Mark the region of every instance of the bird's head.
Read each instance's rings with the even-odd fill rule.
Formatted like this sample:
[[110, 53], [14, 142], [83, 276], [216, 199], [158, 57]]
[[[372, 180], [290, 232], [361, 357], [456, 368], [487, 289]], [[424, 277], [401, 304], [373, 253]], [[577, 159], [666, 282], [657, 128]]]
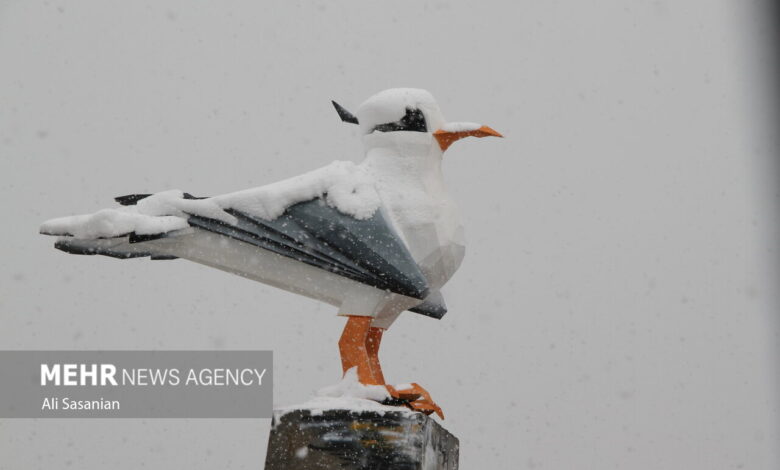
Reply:
[[489, 136], [502, 137], [500, 133], [487, 126], [469, 122], [447, 122], [432, 95], [425, 90], [408, 88], [398, 88], [385, 90], [371, 97], [361, 104], [355, 116], [334, 101], [333, 104], [343, 121], [359, 125], [367, 151], [373, 148], [394, 148], [402, 153], [432, 153], [440, 156], [454, 142], [465, 137], [485, 137]]

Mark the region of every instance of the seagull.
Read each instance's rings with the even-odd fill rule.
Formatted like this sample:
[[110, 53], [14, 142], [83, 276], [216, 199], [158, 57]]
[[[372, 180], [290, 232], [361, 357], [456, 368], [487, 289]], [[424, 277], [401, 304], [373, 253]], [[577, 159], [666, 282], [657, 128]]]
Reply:
[[444, 418], [441, 409], [417, 382], [398, 386], [386, 385], [378, 355], [383, 334], [404, 310], [439, 319], [448, 311], [440, 289], [460, 267], [465, 251], [462, 222], [457, 208], [447, 192], [442, 177], [442, 155], [454, 142], [465, 137], [503, 136], [488, 126], [469, 122], [447, 122], [430, 92], [421, 89], [399, 88], [385, 90], [367, 99], [354, 114], [332, 101], [341, 121], [359, 126], [366, 155], [362, 162], [336, 161], [320, 169], [269, 185], [211, 197], [197, 197], [179, 190], [116, 197], [117, 206], [88, 214], [53, 219], [42, 223], [40, 233], [59, 237], [54, 248], [73, 254], [108, 256], [123, 259], [143, 257], [159, 260], [186, 259], [334, 305], [348, 319], [338, 343], [344, 375], [355, 370], [360, 384], [386, 388], [386, 402]]

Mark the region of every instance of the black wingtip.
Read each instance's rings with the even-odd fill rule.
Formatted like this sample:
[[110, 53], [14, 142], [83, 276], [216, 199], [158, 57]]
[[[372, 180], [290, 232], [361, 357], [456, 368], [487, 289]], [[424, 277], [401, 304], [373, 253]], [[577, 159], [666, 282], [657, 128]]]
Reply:
[[409, 309], [409, 311], [436, 319], [441, 319], [447, 313], [447, 309], [445, 306], [435, 305], [425, 302], [419, 305]]
[[[115, 201], [124, 206], [132, 205], [136, 205], [139, 201], [153, 195], [151, 194], [129, 194], [131, 195], [119, 196], [114, 198]], [[184, 192], [183, 195], [183, 199], [192, 200], [206, 199], [209, 197], [202, 197], [194, 196], [189, 193]]]
[[348, 111], [343, 107], [334, 101], [331, 101], [342, 121], [349, 123], [355, 124], [359, 124], [358, 118]]
[[121, 205], [126, 206], [132, 205], [136, 205], [138, 201], [139, 201], [147, 197], [151, 196], [151, 194], [131, 194], [129, 195], [119, 196], [114, 198], [115, 201]]

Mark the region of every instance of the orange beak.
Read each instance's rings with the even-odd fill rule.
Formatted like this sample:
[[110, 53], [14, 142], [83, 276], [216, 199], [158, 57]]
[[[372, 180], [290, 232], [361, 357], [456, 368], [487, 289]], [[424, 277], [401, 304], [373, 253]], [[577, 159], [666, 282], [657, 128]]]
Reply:
[[[436, 139], [437, 140], [442, 151], [446, 151], [451, 144], [460, 139], [471, 136], [480, 138], [489, 136], [500, 137], [504, 136], [488, 126], [483, 126], [468, 130], [447, 130], [447, 128], [452, 126], [447, 125], [443, 128], [435, 131], [433, 134]], [[452, 127], [459, 127], [456, 122]]]

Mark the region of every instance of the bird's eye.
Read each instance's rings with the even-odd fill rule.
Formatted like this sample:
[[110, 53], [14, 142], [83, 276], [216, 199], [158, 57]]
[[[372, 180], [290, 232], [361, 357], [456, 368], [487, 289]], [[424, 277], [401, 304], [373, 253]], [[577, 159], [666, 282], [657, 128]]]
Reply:
[[376, 131], [383, 132], [404, 131], [427, 132], [427, 127], [424, 115], [419, 109], [407, 108], [405, 116], [398, 121], [378, 125], [373, 128], [372, 132]]

